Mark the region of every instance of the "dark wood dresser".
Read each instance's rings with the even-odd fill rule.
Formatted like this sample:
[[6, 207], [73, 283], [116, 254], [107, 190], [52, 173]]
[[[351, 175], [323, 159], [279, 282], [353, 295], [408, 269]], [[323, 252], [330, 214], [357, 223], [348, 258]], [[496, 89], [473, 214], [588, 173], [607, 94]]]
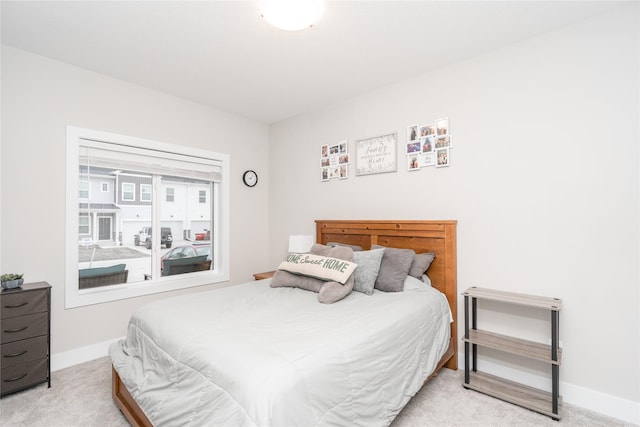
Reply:
[[1, 349], [0, 372], [1, 379], [0, 388], [0, 396], [4, 396], [44, 382], [51, 386], [50, 370], [50, 324], [51, 286], [45, 282], [24, 284], [21, 288], [11, 289], [3, 289], [0, 293], [0, 343]]

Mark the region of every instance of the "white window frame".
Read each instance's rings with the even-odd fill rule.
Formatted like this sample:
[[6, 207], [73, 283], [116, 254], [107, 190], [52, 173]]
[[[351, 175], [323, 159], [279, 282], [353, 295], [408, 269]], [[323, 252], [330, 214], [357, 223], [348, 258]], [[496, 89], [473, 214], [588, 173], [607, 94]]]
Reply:
[[100, 187], [102, 192], [109, 192], [109, 182], [101, 182]]
[[[66, 206], [65, 275], [65, 308], [67, 309], [169, 291], [207, 285], [217, 288], [227, 286], [229, 279], [229, 265], [230, 177], [230, 160], [229, 155], [194, 148], [71, 126], [67, 126], [66, 178], [67, 182]], [[221, 164], [221, 182], [214, 183], [214, 192], [216, 196], [212, 198], [212, 213], [216, 219], [213, 225], [212, 235], [218, 236], [212, 244], [214, 270], [162, 277], [156, 274], [152, 280], [80, 290], [78, 284], [79, 184], [79, 149], [82, 140], [102, 141], [136, 147], [216, 160]], [[155, 254], [160, 252], [160, 239], [153, 239]], [[159, 192], [160, 186], [153, 188]]]
[[[165, 193], [165, 201], [169, 203], [174, 203], [175, 201], [175, 188], [173, 187], [167, 187]], [[169, 194], [169, 190], [171, 190], [171, 194]], [[171, 197], [171, 200], [169, 200], [169, 197]]]
[[[135, 183], [126, 182], [122, 182], [122, 201], [132, 202], [136, 200], [135, 197]], [[128, 194], [126, 193], [131, 193], [131, 198], [125, 198], [125, 194]], [[125, 186], [130, 187], [128, 186], [134, 187], [130, 190], [125, 190]]]
[[207, 191], [205, 190], [199, 190], [198, 193], [199, 203], [207, 203]]
[[[152, 200], [152, 185], [150, 184], [140, 184], [140, 201], [143, 202], [151, 202]], [[150, 199], [146, 200], [143, 198], [143, 194], [149, 194], [149, 198]], [[150, 190], [149, 193], [145, 193], [142, 188], [146, 188]]]

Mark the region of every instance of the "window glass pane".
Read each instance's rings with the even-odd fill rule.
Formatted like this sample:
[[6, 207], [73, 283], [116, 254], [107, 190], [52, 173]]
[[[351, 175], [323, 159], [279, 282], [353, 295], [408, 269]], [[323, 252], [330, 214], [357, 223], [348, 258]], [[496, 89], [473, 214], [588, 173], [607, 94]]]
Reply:
[[135, 199], [135, 184], [131, 183], [122, 183], [122, 192], [121, 199], [124, 201], [134, 201]]
[[[206, 195], [213, 190], [213, 182], [172, 176], [161, 176], [161, 182], [162, 191], [167, 195], [172, 194], [175, 203], [163, 203], [160, 207], [160, 220], [164, 234], [171, 233], [172, 239], [171, 245], [162, 250], [161, 267], [161, 276], [168, 276], [212, 269], [212, 242], [211, 235], [213, 206], [206, 202]], [[205, 201], [201, 202], [201, 194], [205, 196]]]
[[166, 201], [169, 202], [174, 202], [175, 190], [175, 189], [171, 187], [167, 187], [166, 190]]
[[151, 191], [152, 189], [151, 185], [145, 184], [141, 184], [140, 187], [140, 201], [143, 201], [150, 202], [152, 199]]
[[[111, 176], [115, 184], [109, 188], [122, 189], [122, 194], [94, 192], [88, 203], [80, 203], [81, 213], [79, 227], [79, 254], [80, 288], [95, 287], [157, 279], [153, 259], [159, 259], [159, 277], [202, 271], [212, 269], [212, 241], [211, 236], [213, 207], [209, 201], [213, 199], [208, 196], [213, 190], [213, 183], [208, 181], [170, 176], [159, 176], [161, 192], [172, 193], [175, 203], [169, 203], [162, 199], [160, 207], [154, 207], [152, 202], [153, 176], [125, 170], [87, 166], [83, 175], [89, 185], [100, 189], [105, 176]], [[153, 210], [159, 208], [159, 251], [155, 257], [153, 244], [156, 234], [153, 222]], [[141, 196], [139, 200], [131, 200], [131, 194], [138, 191]], [[93, 275], [106, 277], [86, 278]], [[120, 273], [111, 272], [119, 268]]]
[[90, 234], [90, 223], [88, 214], [80, 214], [79, 219], [79, 234], [81, 237], [86, 236]]
[[88, 199], [89, 197], [89, 185], [88, 181], [84, 180], [80, 180], [82, 181], [79, 181], [79, 198], [82, 199]]
[[[126, 283], [145, 281], [145, 274], [151, 274], [152, 268], [151, 250], [146, 247], [145, 236], [140, 242], [140, 233], [151, 226], [152, 205], [148, 203], [129, 201], [135, 189], [151, 182], [152, 176], [115, 169], [92, 166], [91, 156], [84, 156], [84, 164], [80, 164], [80, 174], [87, 184], [89, 198], [85, 203], [80, 199], [78, 262], [79, 290], [90, 289]], [[118, 194], [117, 189], [122, 189], [122, 193]], [[105, 189], [112, 191], [101, 191]]]

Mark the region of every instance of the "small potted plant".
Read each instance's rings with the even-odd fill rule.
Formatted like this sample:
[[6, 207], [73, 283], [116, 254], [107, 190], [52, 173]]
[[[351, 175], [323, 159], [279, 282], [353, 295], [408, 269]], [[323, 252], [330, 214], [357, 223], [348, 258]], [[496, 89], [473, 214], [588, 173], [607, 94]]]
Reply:
[[23, 278], [23, 274], [2, 274], [0, 277], [1, 287], [7, 289], [18, 288], [22, 286], [24, 280]]

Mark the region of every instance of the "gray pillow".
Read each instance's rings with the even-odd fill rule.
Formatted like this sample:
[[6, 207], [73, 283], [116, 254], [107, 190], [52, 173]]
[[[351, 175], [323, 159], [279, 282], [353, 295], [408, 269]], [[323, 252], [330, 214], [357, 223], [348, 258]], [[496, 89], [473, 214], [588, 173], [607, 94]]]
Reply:
[[408, 249], [389, 248], [377, 245], [372, 245], [372, 249], [385, 248], [378, 275], [375, 284], [375, 289], [387, 292], [401, 292], [404, 288], [404, 282], [407, 276], [413, 262], [415, 254], [414, 250]]
[[423, 275], [427, 270], [435, 257], [435, 253], [423, 253], [419, 254], [415, 254], [410, 270], [408, 274], [411, 276], [421, 280]]
[[323, 285], [325, 284], [325, 281], [313, 277], [300, 275], [291, 273], [284, 270], [277, 270], [274, 274], [270, 286], [273, 287], [294, 287], [318, 293]]
[[367, 295], [372, 295], [384, 253], [384, 248], [380, 248], [367, 251], [355, 251], [353, 254], [353, 260], [358, 266], [355, 271], [354, 275], [355, 281], [353, 290], [364, 293]]
[[350, 247], [354, 252], [357, 251], [362, 251], [362, 247], [358, 245], [353, 245], [344, 243], [334, 242], [329, 242], [328, 241], [327, 246], [331, 247], [338, 246], [343, 246]]

